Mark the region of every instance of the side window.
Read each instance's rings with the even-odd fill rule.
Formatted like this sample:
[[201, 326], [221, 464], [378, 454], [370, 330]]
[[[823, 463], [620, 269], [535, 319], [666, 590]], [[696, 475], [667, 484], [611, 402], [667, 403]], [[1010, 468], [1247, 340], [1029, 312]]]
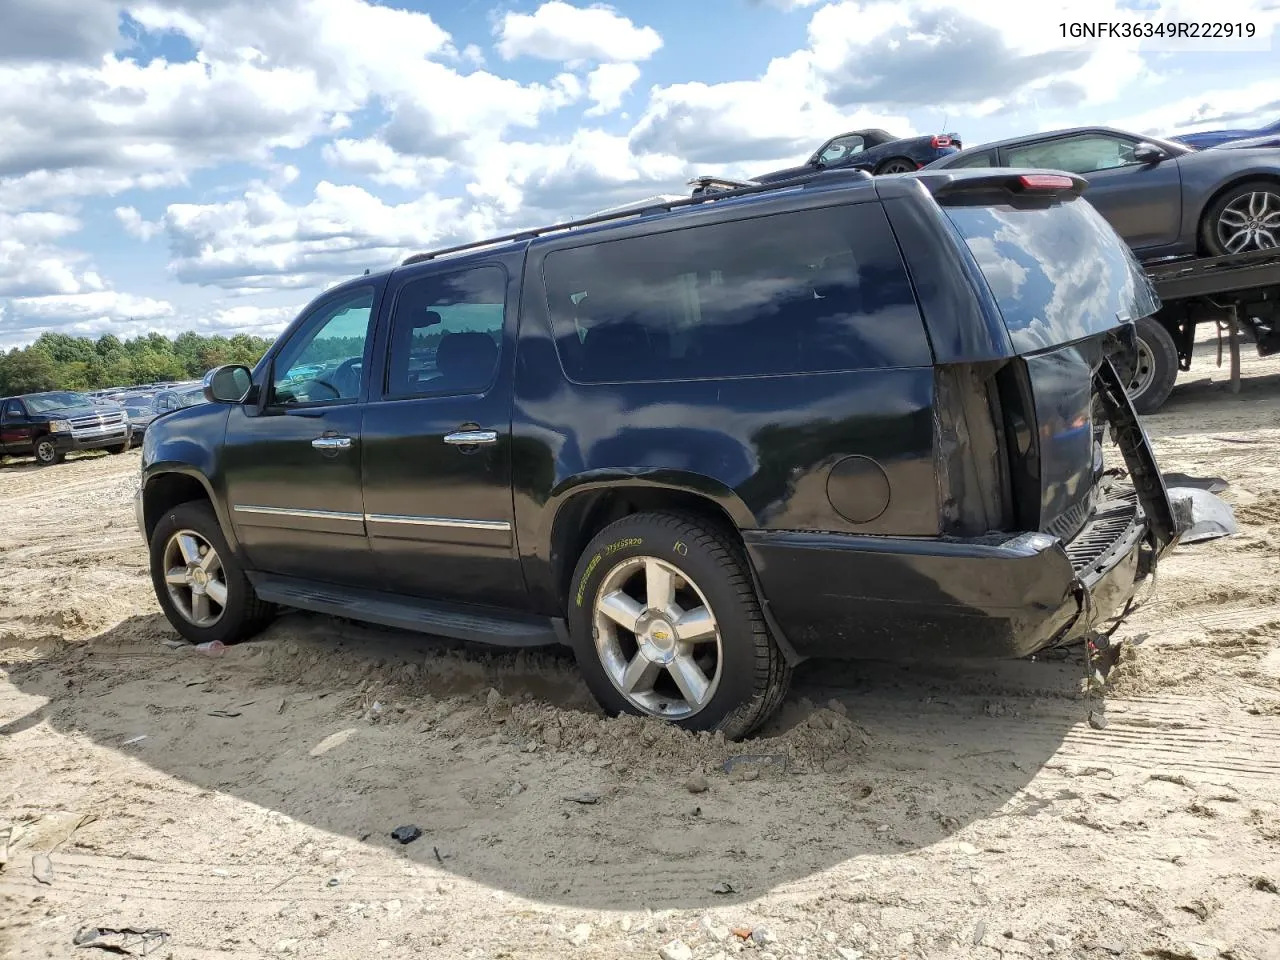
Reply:
[[498, 365], [504, 320], [506, 273], [500, 266], [486, 266], [423, 277], [406, 283], [397, 294], [392, 316], [385, 391], [388, 399], [484, 392], [492, 381]]
[[9, 420], [21, 419], [24, 415], [19, 401], [15, 400], [10, 400], [4, 406], [2, 415], [4, 419]]
[[996, 166], [994, 152], [989, 151], [987, 152], [981, 152], [948, 165], [947, 169], [970, 168], [988, 168]]
[[860, 136], [851, 136], [835, 140], [823, 150], [819, 158], [824, 164], [829, 164], [862, 152], [864, 148], [864, 139]]
[[293, 406], [329, 401], [351, 401], [358, 398], [374, 293], [373, 287], [361, 287], [320, 306], [276, 356], [273, 362], [270, 404]]
[[884, 210], [878, 203], [863, 203], [714, 224], [555, 251], [545, 258], [544, 277], [557, 347], [567, 374], [578, 382], [643, 381], [755, 376], [929, 365], [932, 356], [913, 293]]
[[1011, 167], [1036, 167], [1062, 170], [1070, 173], [1083, 174], [1135, 164], [1133, 153], [1135, 143], [1106, 135], [1091, 134], [1058, 139], [1049, 142], [1005, 149], [1006, 163]]

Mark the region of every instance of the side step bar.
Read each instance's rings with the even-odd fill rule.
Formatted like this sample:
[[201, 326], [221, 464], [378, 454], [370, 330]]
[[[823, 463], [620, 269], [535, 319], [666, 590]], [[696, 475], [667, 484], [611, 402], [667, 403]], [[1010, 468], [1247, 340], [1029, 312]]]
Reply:
[[561, 619], [533, 616], [512, 617], [491, 612], [479, 607], [428, 602], [396, 595], [259, 573], [247, 573], [257, 593], [263, 601], [301, 610], [371, 622], [390, 627], [466, 641], [505, 647], [526, 647], [549, 646], [568, 642], [567, 628]]

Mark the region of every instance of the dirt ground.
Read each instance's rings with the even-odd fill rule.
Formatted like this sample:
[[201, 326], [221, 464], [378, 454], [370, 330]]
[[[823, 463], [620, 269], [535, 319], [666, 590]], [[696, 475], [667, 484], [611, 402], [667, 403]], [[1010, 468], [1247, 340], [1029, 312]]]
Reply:
[[[1248, 356], [1243, 394], [1230, 396], [1210, 358], [1201, 360], [1149, 427], [1165, 469], [1227, 478], [1239, 536], [1182, 548], [1161, 568], [1155, 593], [1118, 634], [1132, 642], [1105, 698], [1083, 695], [1081, 657], [930, 670], [811, 662], [800, 670], [784, 713], [762, 739], [739, 745], [597, 714], [566, 655], [489, 653], [309, 615], [287, 615], [259, 639], [211, 659], [179, 644], [157, 610], [131, 511], [138, 453], [81, 459], [46, 471], [21, 465], [0, 469], [0, 852], [0, 957], [111, 956], [72, 944], [80, 927], [159, 928], [170, 935], [150, 956], [188, 958], [656, 958], [756, 956], [757, 960], [1043, 956], [1273, 960], [1280, 953], [1280, 365]], [[722, 766], [740, 754], [785, 756], [782, 762]], [[403, 846], [389, 834], [412, 823], [423, 835]]]

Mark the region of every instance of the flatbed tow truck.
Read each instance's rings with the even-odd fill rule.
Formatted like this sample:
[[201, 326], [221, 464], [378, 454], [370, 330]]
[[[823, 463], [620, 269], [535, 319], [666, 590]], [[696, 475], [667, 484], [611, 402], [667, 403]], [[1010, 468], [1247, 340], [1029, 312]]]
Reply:
[[1218, 365], [1222, 364], [1223, 338], [1227, 340], [1232, 393], [1240, 392], [1240, 342], [1252, 341], [1260, 357], [1280, 352], [1280, 247], [1218, 257], [1185, 257], [1148, 261], [1143, 265], [1163, 305], [1155, 315], [1137, 322], [1138, 359], [1127, 386], [1131, 399], [1140, 415], [1156, 411], [1168, 398], [1179, 371], [1189, 370], [1199, 325], [1214, 322], [1218, 332]]

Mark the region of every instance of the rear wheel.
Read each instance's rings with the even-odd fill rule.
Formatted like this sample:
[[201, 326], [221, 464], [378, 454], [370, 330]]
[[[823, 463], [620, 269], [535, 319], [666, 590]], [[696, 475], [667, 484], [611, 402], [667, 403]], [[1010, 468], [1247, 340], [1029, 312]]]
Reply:
[[150, 540], [150, 569], [157, 598], [167, 618], [180, 635], [192, 643], [218, 641], [227, 644], [247, 639], [261, 630], [274, 616], [274, 608], [260, 600], [229, 548], [212, 507], [206, 501], [180, 503], [166, 513], [157, 524]]
[[1136, 322], [1137, 352], [1134, 368], [1128, 372], [1126, 390], [1137, 412], [1145, 415], [1153, 412], [1163, 405], [1172, 391], [1178, 373], [1178, 358], [1176, 346], [1168, 330], [1156, 320], [1145, 316]]
[[55, 442], [51, 437], [46, 436], [36, 439], [33, 452], [38, 465], [43, 466], [55, 465], [62, 462], [65, 458], [65, 453], [59, 450]]
[[917, 165], [911, 161], [905, 158], [893, 158], [881, 164], [876, 170], [877, 175], [906, 173], [913, 172], [918, 169]]
[[568, 617], [572, 644], [588, 687], [606, 712], [654, 716], [691, 730], [721, 730], [731, 740], [745, 736], [765, 722], [779, 706], [789, 685], [790, 670], [765, 624], [743, 550], [729, 534], [697, 518], [661, 513], [642, 513], [619, 520], [598, 534], [583, 553], [572, 581]]
[[1203, 216], [1201, 226], [1201, 243], [1207, 253], [1213, 256], [1243, 253], [1280, 246], [1280, 184], [1270, 181], [1250, 181], [1231, 188], [1210, 205]]

